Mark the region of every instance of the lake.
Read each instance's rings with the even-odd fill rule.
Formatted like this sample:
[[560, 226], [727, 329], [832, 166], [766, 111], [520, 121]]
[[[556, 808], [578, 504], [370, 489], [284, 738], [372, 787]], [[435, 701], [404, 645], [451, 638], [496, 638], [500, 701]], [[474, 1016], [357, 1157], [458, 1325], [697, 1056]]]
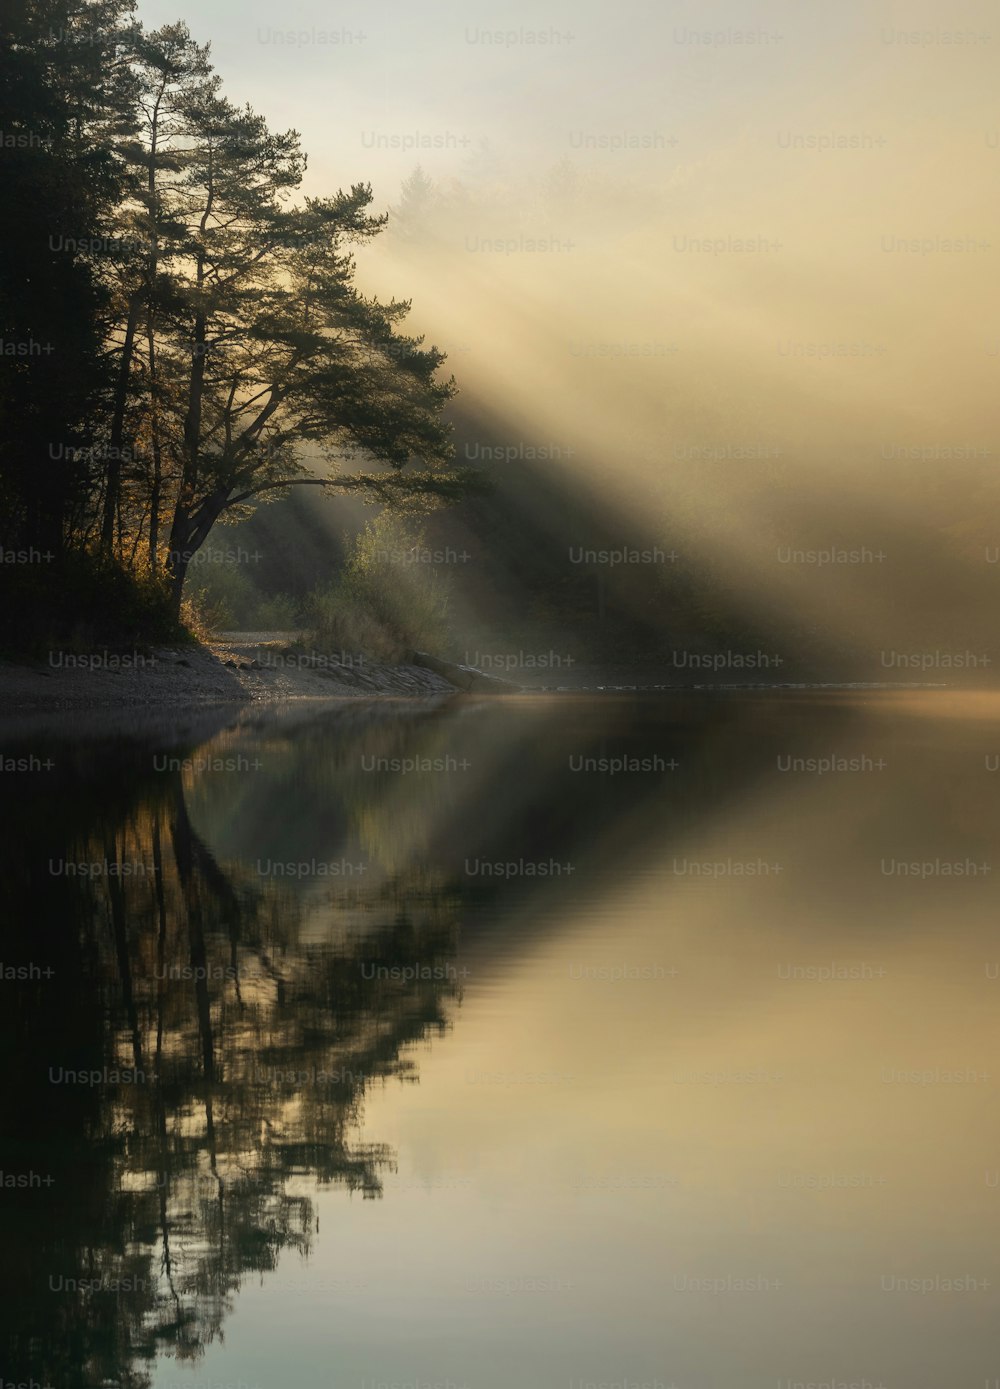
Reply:
[[997, 1382], [1000, 1202], [1000, 946], [996, 929], [1000, 814], [1000, 694], [908, 689], [382, 700], [123, 716], [25, 716], [2, 729], [7, 804], [0, 1023], [5, 1097], [0, 1154], [2, 1380], [47, 1386], [148, 1385], [156, 1389], [583, 1389], [589, 1385], [702, 1389], [811, 1385], [927, 1389]]

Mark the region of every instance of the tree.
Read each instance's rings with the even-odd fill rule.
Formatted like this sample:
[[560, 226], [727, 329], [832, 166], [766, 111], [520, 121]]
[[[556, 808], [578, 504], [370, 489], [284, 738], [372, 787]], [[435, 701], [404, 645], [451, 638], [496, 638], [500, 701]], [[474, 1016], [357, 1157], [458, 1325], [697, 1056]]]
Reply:
[[99, 414], [106, 380], [103, 327], [108, 300], [88, 255], [77, 254], [78, 246], [98, 247], [120, 195], [122, 170], [114, 155], [113, 140], [128, 116], [133, 81], [123, 55], [131, 33], [131, 0], [17, 0], [0, 14], [0, 103], [4, 196], [0, 203], [0, 338], [4, 347], [0, 372], [0, 495], [11, 540], [59, 556], [74, 507], [86, 497], [91, 477], [86, 466], [93, 419]]
[[[220, 515], [259, 496], [299, 484], [365, 492], [375, 497], [456, 495], [463, 480], [446, 469], [452, 450], [441, 410], [454, 391], [453, 383], [434, 379], [444, 355], [397, 330], [410, 304], [367, 299], [353, 286], [355, 263], [346, 246], [368, 241], [383, 228], [386, 218], [368, 215], [372, 194], [367, 184], [286, 212], [280, 199], [300, 182], [304, 162], [295, 132], [273, 137], [260, 117], [213, 97], [196, 113], [201, 145], [186, 180], [192, 256], [177, 291], [185, 306], [188, 360], [183, 420], [175, 433], [181, 468], [166, 558], [178, 606], [187, 566]], [[344, 449], [390, 465], [391, 474], [327, 472], [325, 479], [306, 477], [296, 446], [312, 443], [330, 466]], [[416, 457], [430, 468], [401, 482], [401, 470]]]
[[[273, 134], [259, 114], [223, 99], [207, 57], [179, 24], [140, 38], [135, 51], [141, 86], [138, 141], [127, 157], [142, 177], [120, 219], [141, 246], [118, 286], [118, 376], [109, 434], [109, 466], [101, 523], [102, 549], [115, 547], [115, 515], [126, 509], [132, 527], [146, 528], [150, 567], [157, 567], [161, 512], [168, 506], [170, 519], [165, 555], [174, 612], [178, 613], [189, 563], [220, 517], [294, 485], [316, 485], [410, 506], [458, 497], [474, 482], [470, 470], [452, 470], [449, 430], [441, 415], [455, 384], [436, 378], [444, 354], [399, 330], [410, 304], [369, 298], [357, 291], [351, 247], [378, 235], [387, 219], [369, 214], [372, 192], [368, 185], [289, 207], [306, 167], [296, 131]], [[121, 458], [133, 455], [141, 439], [153, 467], [134, 470], [124, 497]], [[386, 472], [343, 472], [344, 450], [368, 464], [388, 464]], [[323, 465], [310, 474], [299, 453], [306, 445]], [[144, 359], [136, 347], [143, 324], [147, 341]], [[417, 458], [424, 467], [402, 475]]]
[[[43, 358], [7, 365], [0, 388], [0, 499], [12, 518], [9, 536], [97, 555], [110, 571], [124, 566], [137, 576], [165, 568], [175, 620], [190, 562], [220, 516], [233, 517], [295, 485], [316, 485], [401, 506], [425, 507], [462, 496], [477, 481], [471, 470], [456, 469], [443, 411], [456, 386], [438, 375], [445, 355], [402, 330], [409, 303], [380, 301], [357, 290], [352, 249], [380, 233], [387, 218], [372, 215], [369, 185], [293, 204], [306, 164], [297, 132], [272, 133], [261, 115], [225, 100], [207, 52], [179, 22], [148, 33], [131, 20], [131, 0], [18, 0], [0, 23], [0, 130], [24, 133], [25, 147], [12, 150], [1, 228], [13, 250], [0, 267], [0, 332], [6, 345], [42, 338]], [[63, 445], [55, 469], [46, 456], [54, 440]]]
[[[115, 518], [120, 504], [122, 463], [126, 437], [126, 419], [131, 394], [138, 392], [144, 401], [152, 469], [149, 485], [149, 557], [151, 570], [157, 568], [161, 495], [163, 483], [160, 420], [162, 405], [156, 350], [157, 309], [171, 304], [171, 284], [166, 271], [185, 250], [186, 226], [171, 216], [170, 196], [178, 190], [169, 177], [184, 169], [190, 133], [187, 112], [193, 93], [203, 97], [218, 90], [219, 79], [212, 74], [207, 48], [194, 43], [185, 24], [168, 25], [150, 35], [136, 34], [132, 63], [137, 83], [135, 137], [122, 148], [132, 176], [130, 195], [120, 208], [119, 219], [132, 235], [123, 239], [133, 250], [118, 283], [118, 299], [124, 319], [113, 403], [108, 454], [109, 465], [101, 521], [101, 548], [107, 555], [113, 551]], [[145, 380], [135, 381], [139, 335], [144, 320], [146, 348]]]
[[432, 219], [440, 207], [440, 198], [433, 181], [418, 164], [411, 175], [401, 186], [399, 203], [391, 209], [391, 232], [394, 237], [413, 243], [423, 243], [432, 229]]

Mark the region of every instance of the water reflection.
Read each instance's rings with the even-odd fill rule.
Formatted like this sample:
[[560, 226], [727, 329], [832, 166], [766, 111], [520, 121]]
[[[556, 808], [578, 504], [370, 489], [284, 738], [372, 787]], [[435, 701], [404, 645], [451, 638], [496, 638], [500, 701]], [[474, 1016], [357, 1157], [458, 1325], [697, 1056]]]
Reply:
[[[941, 911], [940, 881], [911, 896], [881, 859], [986, 857], [995, 814], [987, 771], [942, 813], [931, 786], [937, 759], [984, 758], [984, 729], [931, 736], [918, 696], [881, 705], [835, 696], [806, 698], [524, 699], [203, 714], [179, 728], [8, 730], [6, 755], [46, 754], [53, 768], [7, 777], [14, 817], [5, 847], [1, 1035], [4, 1058], [0, 1185], [6, 1252], [0, 1267], [2, 1379], [56, 1386], [153, 1383], [160, 1356], [194, 1369], [255, 1288], [302, 1286], [315, 1323], [329, 1318], [347, 1365], [370, 1364], [379, 1307], [422, 1307], [421, 1258], [457, 1275], [482, 1219], [477, 1182], [539, 1255], [535, 1264], [478, 1268], [434, 1324], [462, 1327], [474, 1364], [503, 1338], [520, 1335], [537, 1384], [559, 1384], [620, 1349], [634, 1378], [719, 1355], [700, 1278], [730, 1276], [735, 1261], [712, 1253], [743, 1228], [750, 1271], [781, 1272], [799, 1235], [776, 1202], [855, 1181], [863, 1196], [887, 1168], [860, 1145], [850, 1163], [810, 1155], [809, 1124], [830, 1134], [870, 1097], [844, 1094], [835, 1051], [855, 1068], [918, 1061], [922, 987], [900, 974], [896, 912], [907, 908], [910, 959], [928, 959]], [[894, 1049], [867, 1008], [872, 940], [895, 978]], [[789, 757], [811, 765], [825, 758], [887, 758], [893, 774], [865, 780], [781, 771]], [[739, 1198], [728, 1234], [708, 1209], [693, 1219], [699, 1186], [731, 1191], [749, 1173], [774, 1189]], [[406, 1167], [409, 1150], [475, 1146], [480, 1173]], [[662, 1323], [663, 1300], [698, 1309], [680, 1342]], [[431, 1086], [388, 1102], [416, 1082], [429, 1039], [440, 1039]], [[338, 1265], [320, 1250], [320, 1213], [336, 1209]], [[313, 1371], [289, 1366], [290, 1342], [281, 1345], [290, 1384], [314, 1382]], [[845, 1014], [821, 991], [832, 960]], [[796, 1048], [819, 1065], [824, 1088], [811, 1085]], [[757, 1203], [777, 1222], [753, 1233]], [[560, 1362], [550, 1338], [575, 1348]], [[737, 1086], [731, 1069], [760, 1072]]]
[[398, 983], [390, 976], [398, 962], [447, 960], [455, 951], [455, 927], [445, 901], [427, 901], [410, 911], [405, 886], [382, 894], [371, 929], [341, 938], [333, 951], [302, 940], [299, 904], [237, 864], [221, 868], [191, 824], [182, 770], [157, 775], [148, 749], [134, 749], [126, 763], [107, 748], [91, 753], [87, 790], [71, 774], [26, 816], [4, 958], [37, 977], [9, 992], [2, 1025], [9, 1062], [5, 1112], [16, 1124], [4, 1137], [0, 1160], [4, 1173], [35, 1175], [16, 1201], [18, 1220], [4, 1265], [5, 1374], [18, 1367], [46, 1384], [142, 1382], [141, 1367], [162, 1350], [192, 1357], [215, 1339], [243, 1278], [273, 1269], [283, 1247], [309, 1250], [312, 1217], [309, 1200], [288, 1194], [288, 1178], [304, 1172], [373, 1197], [390, 1154], [378, 1145], [353, 1146], [350, 1137], [366, 1085], [401, 1074], [400, 1045], [445, 1024], [445, 1000], [457, 991], [448, 976]]
[[[503, 717], [473, 700], [448, 707], [379, 706], [240, 717], [205, 738], [205, 715], [193, 735], [78, 739], [57, 728], [6, 742], [13, 754], [41, 746], [54, 765], [42, 779], [32, 769], [10, 790], [18, 811], [7, 845], [4, 971], [5, 1130], [0, 1149], [7, 1248], [0, 1301], [4, 1376], [47, 1384], [144, 1383], [157, 1354], [193, 1358], [217, 1339], [243, 1280], [273, 1270], [283, 1248], [309, 1253], [314, 1223], [312, 1201], [289, 1189], [300, 1175], [376, 1198], [394, 1155], [384, 1145], [356, 1141], [363, 1098], [372, 1085], [415, 1080], [413, 1061], [399, 1059], [407, 1043], [445, 1029], [462, 993], [460, 922], [479, 949], [516, 897], [552, 889], [549, 879], [515, 876], [527, 861], [565, 864], [578, 874], [574, 892], [635, 833], [634, 817], [665, 794], [662, 777], [579, 778], [582, 795], [567, 801], [565, 767], [573, 754], [630, 757], [649, 739], [623, 704], [580, 705], [569, 724], [543, 701]], [[691, 709], [664, 733], [663, 756], [672, 758], [704, 716]]]

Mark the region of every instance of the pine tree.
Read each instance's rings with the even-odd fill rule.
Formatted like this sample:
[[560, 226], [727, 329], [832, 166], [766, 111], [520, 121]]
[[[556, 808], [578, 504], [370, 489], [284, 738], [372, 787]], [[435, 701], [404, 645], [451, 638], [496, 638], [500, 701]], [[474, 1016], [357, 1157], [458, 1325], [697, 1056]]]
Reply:
[[122, 56], [132, 30], [130, 0], [16, 0], [0, 13], [0, 115], [3, 197], [0, 201], [0, 337], [5, 347], [0, 362], [0, 498], [10, 541], [55, 555], [62, 551], [73, 511], [84, 502], [91, 476], [86, 463], [106, 378], [103, 329], [108, 297], [92, 262], [120, 196], [122, 171], [110, 148], [114, 133], [127, 121], [132, 79]]

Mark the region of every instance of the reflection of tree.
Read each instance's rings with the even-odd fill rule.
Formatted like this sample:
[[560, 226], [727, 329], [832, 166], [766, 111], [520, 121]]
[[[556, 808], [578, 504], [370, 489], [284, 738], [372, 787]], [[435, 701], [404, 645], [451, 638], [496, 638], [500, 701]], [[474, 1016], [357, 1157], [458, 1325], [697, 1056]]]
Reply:
[[[643, 867], [651, 841], [684, 836], [717, 809], [719, 801], [757, 776], [773, 775], [776, 751], [787, 751], [791, 735], [787, 705], [679, 692], [667, 698], [494, 701], [474, 699], [387, 716], [362, 718], [338, 709], [297, 725], [273, 728], [260, 748], [266, 760], [253, 797], [222, 779], [203, 778], [187, 800], [200, 835], [215, 846], [231, 877], [264, 860], [345, 860], [364, 863], [363, 892], [355, 878], [286, 882], [285, 893], [296, 898], [303, 912], [337, 910], [337, 916], [362, 922], [404, 897], [411, 918], [422, 921], [427, 911], [461, 919], [464, 941], [506, 935], [503, 913], [556, 889], [564, 916], [610, 878]], [[651, 754], [677, 767], [661, 774], [576, 775], [568, 769], [572, 757], [642, 760]], [[516, 861], [570, 863], [573, 875], [547, 879], [469, 875], [467, 861]], [[830, 728], [851, 719], [846, 705], [794, 733], [794, 745], [828, 737]], [[441, 764], [448, 757], [452, 771], [401, 774], [391, 768], [403, 761]]]
[[[446, 1024], [457, 973], [458, 918], [468, 927], [463, 958], [488, 969], [522, 938], [508, 929], [513, 910], [541, 928], [551, 920], [534, 901], [551, 883], [468, 876], [466, 859], [572, 862], [575, 876], [559, 881], [559, 917], [644, 862], [647, 845], [683, 836], [763, 769], [773, 776], [774, 752], [828, 733], [836, 715], [799, 730], [787, 707], [681, 697], [656, 701], [459, 701], [451, 705], [351, 705], [323, 715], [275, 715], [261, 726], [225, 731], [199, 751], [221, 758], [253, 748], [263, 765], [253, 775], [154, 771], [151, 753], [96, 743], [53, 755], [60, 769], [41, 789], [25, 777], [9, 791], [19, 811], [11, 830], [2, 964], [34, 961], [56, 973], [0, 988], [0, 1045], [6, 1060], [0, 1171], [52, 1176], [52, 1186], [0, 1192], [0, 1219], [9, 1242], [0, 1269], [0, 1364], [5, 1378], [53, 1385], [136, 1384], [160, 1352], [191, 1358], [216, 1337], [243, 1278], [275, 1269], [282, 1249], [309, 1252], [314, 1213], [293, 1179], [305, 1176], [375, 1198], [390, 1152], [356, 1140], [365, 1092], [373, 1080], [414, 1078], [406, 1048]], [[679, 762], [670, 775], [577, 776], [567, 769], [571, 755], [639, 758], [653, 753]], [[321, 881], [259, 875], [260, 859], [364, 862], [364, 876]], [[51, 1084], [49, 1069], [135, 1069], [141, 1083]], [[141, 866], [145, 871], [86, 878], [49, 873], [49, 859]], [[446, 758], [459, 770], [399, 775], [395, 761]], [[99, 1280], [88, 1292], [49, 1289], [59, 1277]], [[389, 971], [418, 962], [435, 976], [404, 982]]]
[[[181, 771], [147, 785], [134, 805], [104, 778], [108, 814], [95, 799], [60, 796], [53, 823], [26, 815], [22, 868], [11, 885], [17, 929], [5, 944], [5, 961], [49, 959], [55, 977], [8, 989], [0, 1025], [3, 1049], [25, 1058], [19, 1070], [8, 1065], [7, 1123], [0, 1144], [0, 1170], [54, 1177], [51, 1186], [0, 1193], [8, 1246], [0, 1277], [0, 1359], [7, 1379], [32, 1377], [42, 1384], [144, 1383], [143, 1367], [163, 1352], [191, 1358], [215, 1338], [245, 1274], [272, 1271], [285, 1247], [308, 1253], [313, 1219], [310, 1201], [289, 1188], [300, 1174], [376, 1197], [389, 1150], [353, 1142], [367, 1085], [389, 1077], [413, 1078], [399, 1050], [445, 1023], [455, 937], [438, 912], [424, 908], [417, 924], [406, 913], [405, 884], [368, 929], [329, 949], [299, 942], [296, 900], [244, 874], [223, 872], [190, 824]], [[147, 870], [72, 879], [47, 872], [48, 858]], [[418, 960], [441, 965], [435, 979], [403, 983], [379, 971]], [[98, 1085], [52, 1083], [51, 1076], [82, 1070], [104, 1072]], [[44, 949], [32, 923], [42, 920], [47, 932]], [[88, 1280], [92, 1286], [74, 1291], [68, 1279]]]

